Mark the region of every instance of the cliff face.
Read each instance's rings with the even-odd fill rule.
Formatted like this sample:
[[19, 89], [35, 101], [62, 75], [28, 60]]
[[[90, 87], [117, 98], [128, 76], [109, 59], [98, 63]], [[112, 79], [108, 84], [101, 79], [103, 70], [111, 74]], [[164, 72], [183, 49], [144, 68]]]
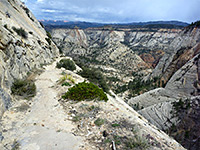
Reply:
[[178, 117], [174, 117], [173, 108], [173, 102], [182, 100], [183, 101], [187, 100], [191, 100], [191, 104], [192, 102], [193, 96], [199, 96], [199, 84], [200, 80], [199, 79], [200, 43], [200, 28], [185, 28], [172, 42], [169, 47], [169, 51], [167, 51], [161, 59], [151, 75], [151, 77], [160, 76], [162, 81], [166, 84], [165, 88], [153, 90], [134, 98], [130, 99], [129, 102], [130, 105], [134, 105], [138, 103], [145, 108], [139, 111], [139, 112], [152, 123], [158, 127], [162, 129], [170, 128], [174, 124], [178, 123], [177, 119], [179, 119]]
[[[144, 147], [148, 146], [151, 149], [184, 149], [181, 145], [151, 124], [131, 108], [120, 98], [113, 93], [113, 97], [109, 96], [109, 103], [83, 101], [82, 103], [73, 103], [73, 101], [61, 101], [61, 95], [67, 91], [69, 87], [63, 87], [57, 82], [64, 72], [78, 83], [86, 80], [75, 73], [68, 70], [59, 69], [55, 69], [56, 61], [52, 64], [45, 67], [46, 69], [36, 80], [37, 92], [36, 96], [29, 102], [25, 100], [21, 99], [12, 105], [11, 109], [5, 112], [1, 120], [0, 139], [0, 149], [11, 149], [20, 147], [23, 149], [44, 149], [48, 147], [50, 149], [62, 149], [70, 146], [74, 148], [74, 146], [84, 149], [96, 149], [103, 145], [109, 148], [111, 144], [110, 137], [117, 142], [121, 139], [124, 143], [131, 142], [131, 147], [135, 145], [135, 141], [131, 140], [133, 134], [140, 147], [145, 143]], [[59, 29], [52, 32], [55, 40], [61, 51], [65, 54], [80, 58], [85, 56], [92, 63], [100, 66], [104, 66], [106, 71], [121, 73], [125, 75], [131, 71], [135, 71], [146, 70], [153, 67], [153, 63], [158, 61], [165, 51], [166, 42], [162, 43], [166, 37], [171, 42], [173, 38], [179, 32], [170, 30], [161, 30], [157, 33], [151, 32], [112, 31], [84, 30], [65, 30]], [[41, 65], [50, 63], [58, 56], [59, 50], [50, 39], [46, 36], [46, 32], [25, 5], [18, 0], [1, 0], [0, 3], [0, 96], [0, 116], [8, 108], [12, 99], [10, 88], [15, 79], [24, 79], [30, 71], [35, 68], [40, 68]], [[74, 117], [78, 117], [79, 113], [84, 114], [86, 110], [85, 123], [81, 122], [72, 123]], [[98, 116], [105, 118], [106, 124], [101, 128], [94, 123]], [[199, 64], [195, 57], [195, 64]], [[115, 135], [117, 130], [120, 135]], [[95, 117], [90, 114], [94, 112]], [[134, 39], [132, 33], [136, 37]], [[121, 124], [117, 125], [118, 121]], [[160, 56], [153, 55], [158, 54]], [[73, 81], [72, 85], [75, 85]]]
[[[156, 31], [148, 30], [150, 31], [145, 31], [141, 29], [135, 30], [122, 30], [118, 31], [114, 30], [87, 29], [83, 30], [77, 29], [54, 29], [51, 31], [53, 39], [56, 44], [62, 51], [64, 55], [70, 56], [74, 59], [84, 64], [98, 68], [102, 68], [101, 69], [106, 77], [117, 79], [117, 82], [110, 81], [112, 90], [118, 90], [120, 85], [121, 87], [127, 84], [134, 78], [133, 74], [136, 73], [141, 76], [145, 76], [150, 73], [157, 64], [166, 51], [168, 46], [172, 41], [178, 34], [181, 30], [167, 29], [160, 29]], [[128, 97], [129, 93], [128, 91], [127, 93], [123, 94], [122, 93], [123, 97]]]
[[157, 63], [164, 53], [168, 46], [171, 42], [177, 35], [180, 30], [176, 30], [162, 29], [155, 31], [144, 31], [140, 30], [136, 31], [113, 31], [93, 29], [87, 29], [83, 30], [75, 29], [54, 29], [52, 31], [53, 39], [57, 45], [59, 47], [63, 49], [63, 53], [70, 55], [86, 56], [103, 64], [109, 65], [117, 69], [125, 70], [130, 71], [147, 68], [153, 68]]
[[153, 77], [158, 76], [162, 76], [164, 81], [167, 82], [173, 75], [173, 74], [195, 56], [199, 53], [200, 49], [199, 40], [200, 42], [200, 29], [198, 28], [191, 28], [188, 30], [187, 28], [181, 32], [171, 43], [168, 48], [168, 49], [165, 54], [159, 62], [152, 74]]
[[10, 88], [12, 83], [14, 79], [21, 79], [27, 76], [27, 73], [31, 71], [32, 69], [41, 67], [39, 65], [50, 63], [54, 58], [58, 56], [58, 51], [57, 47], [53, 43], [52, 41], [50, 45], [44, 38], [48, 38], [44, 29], [25, 5], [18, 0], [1, 0], [0, 3], [0, 117], [6, 108], [7, 109], [11, 100], [10, 92]]

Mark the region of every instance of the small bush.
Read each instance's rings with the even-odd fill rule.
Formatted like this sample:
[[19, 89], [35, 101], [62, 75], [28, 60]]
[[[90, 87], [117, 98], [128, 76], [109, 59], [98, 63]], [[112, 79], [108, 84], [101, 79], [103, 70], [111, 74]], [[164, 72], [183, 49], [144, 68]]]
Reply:
[[98, 118], [98, 119], [94, 121], [94, 123], [96, 126], [100, 126], [104, 124], [105, 120], [100, 118]]
[[67, 70], [71, 70], [72, 71], [76, 70], [76, 67], [73, 61], [69, 59], [61, 59], [57, 64], [57, 66], [55, 67], [59, 68], [63, 67], [64, 68]]
[[49, 43], [47, 44], [51, 45], [51, 39], [49, 38], [45, 38], [45, 40]]
[[83, 114], [79, 114], [79, 115], [74, 116], [72, 119], [73, 122], [77, 122], [81, 120], [82, 120]]
[[13, 82], [13, 84], [11, 88], [12, 94], [22, 96], [26, 98], [33, 97], [35, 96], [36, 92], [36, 86], [34, 82], [27, 80], [18, 80], [20, 79], [16, 80]]
[[71, 84], [67, 82], [65, 82], [61, 84], [63, 85], [61, 86], [71, 86]]
[[68, 99], [77, 101], [88, 100], [94, 100], [94, 99], [107, 101], [108, 100], [107, 96], [103, 91], [103, 90], [99, 88], [99, 87], [92, 83], [89, 83], [84, 82], [77, 84], [73, 87], [67, 90], [69, 91], [65, 93], [62, 97], [64, 99]]
[[145, 138], [139, 137], [141, 136], [136, 136], [135, 138], [129, 139], [126, 141], [126, 147], [129, 149], [146, 149], [150, 146], [149, 145]]
[[52, 37], [50, 33], [51, 32], [46, 31], [46, 36], [47, 34], [48, 38], [52, 39]]
[[115, 123], [110, 126], [114, 127], [119, 127], [121, 125], [119, 124]]
[[17, 34], [25, 39], [29, 38], [28, 37], [28, 35], [26, 31], [22, 28], [18, 28], [12, 27], [12, 28]]

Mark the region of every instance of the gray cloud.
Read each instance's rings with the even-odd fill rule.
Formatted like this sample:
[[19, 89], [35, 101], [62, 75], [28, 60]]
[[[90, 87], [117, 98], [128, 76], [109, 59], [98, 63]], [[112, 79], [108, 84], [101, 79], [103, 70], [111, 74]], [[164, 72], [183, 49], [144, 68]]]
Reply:
[[26, 4], [32, 11], [38, 19], [64, 20], [77, 21], [105, 22], [136, 22], [141, 21], [164, 20], [177, 20], [189, 22], [195, 21], [200, 19], [200, 15], [198, 6], [200, 6], [200, 0], [122, 0], [124, 1], [118, 0], [60, 0], [22, 0], [26, 2]]

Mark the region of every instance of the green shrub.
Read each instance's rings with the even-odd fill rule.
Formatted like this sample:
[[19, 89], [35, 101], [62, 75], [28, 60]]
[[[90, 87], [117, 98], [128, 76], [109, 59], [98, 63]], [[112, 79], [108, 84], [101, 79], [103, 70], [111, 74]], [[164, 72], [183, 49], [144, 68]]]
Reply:
[[52, 39], [52, 37], [50, 33], [51, 32], [46, 31], [46, 36], [47, 34], [48, 38]]
[[26, 80], [22, 80], [18, 79], [14, 81], [13, 84], [11, 88], [12, 94], [22, 96], [26, 98], [33, 97], [35, 96], [36, 92], [36, 86], [34, 82], [32, 81]]
[[65, 82], [61, 84], [63, 85], [61, 86], [71, 86], [71, 84], [67, 82]]
[[109, 92], [109, 88], [106, 82], [105, 78], [102, 73], [98, 70], [93, 68], [90, 69], [90, 68], [83, 67], [82, 69], [83, 70], [78, 73], [78, 74], [85, 78], [87, 78], [90, 82], [94, 82], [93, 83], [98, 85], [99, 87], [103, 89], [103, 91], [108, 93]]
[[51, 45], [51, 39], [49, 38], [45, 38], [45, 40], [49, 43], [47, 44]]
[[20, 28], [12, 27], [12, 28], [17, 34], [25, 39], [29, 38], [28, 37], [28, 35], [26, 31], [22, 28]]
[[107, 101], [108, 100], [107, 96], [103, 91], [103, 90], [99, 88], [99, 87], [92, 83], [89, 83], [84, 82], [77, 84], [73, 87], [68, 89], [68, 93], [67, 91], [62, 97], [64, 99], [68, 99], [77, 101], [88, 100], [94, 100], [94, 99]]
[[73, 83], [74, 85], [75, 81], [71, 75], [66, 74], [64, 75], [59, 79], [59, 83], [61, 84], [65, 83], [66, 80], [68, 80], [72, 83]]
[[121, 125], [119, 124], [115, 123], [110, 126], [114, 127], [119, 127]]
[[126, 141], [126, 147], [129, 149], [137, 149], [135, 148], [140, 149], [146, 149], [150, 146], [149, 145], [145, 138], [144, 137], [136, 136], [136, 137], [129, 139]]
[[94, 123], [96, 126], [100, 126], [104, 124], [105, 120], [100, 118], [98, 118], [98, 119], [94, 121]]
[[140, 92], [144, 93], [144, 92], [157, 88], [155, 87], [159, 87], [158, 81], [161, 79], [158, 77], [156, 77], [151, 80], [143, 81], [142, 78], [141, 79], [138, 75], [136, 78], [131, 81], [128, 81], [130, 82], [126, 85], [118, 86], [116, 90], [114, 91], [117, 93], [125, 92], [126, 90], [130, 90], [130, 91], [132, 95], [139, 94], [140, 94]]
[[80, 115], [73, 116], [72, 121], [74, 122], [78, 122], [78, 121], [82, 120], [83, 114], [78, 114]]
[[73, 71], [77, 68], [76, 67], [73, 61], [69, 59], [62, 59], [57, 63], [56, 67], [59, 68], [63, 67], [64, 68], [67, 70], [69, 70]]

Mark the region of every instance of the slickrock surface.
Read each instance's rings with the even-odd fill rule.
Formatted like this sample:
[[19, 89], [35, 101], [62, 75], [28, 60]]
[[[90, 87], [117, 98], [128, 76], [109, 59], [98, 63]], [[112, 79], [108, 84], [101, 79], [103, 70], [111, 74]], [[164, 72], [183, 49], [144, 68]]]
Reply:
[[162, 81], [166, 82], [165, 88], [161, 89], [156, 89], [145, 93], [139, 96], [130, 99], [128, 102], [132, 107], [138, 103], [145, 108], [138, 112], [143, 115], [149, 121], [161, 129], [165, 129], [169, 128], [173, 124], [177, 123], [176, 119], [172, 119], [173, 115], [171, 107], [171, 102], [183, 100], [191, 99], [192, 96], [198, 96], [200, 87], [199, 84], [200, 79], [199, 68], [199, 64], [200, 58], [199, 54], [200, 50], [200, 45], [199, 41], [200, 37], [200, 28], [189, 28], [189, 31], [186, 27], [186, 29], [182, 31], [178, 37], [174, 39], [174, 40], [169, 47], [169, 49], [159, 62], [151, 75], [154, 77], [159, 75]]
[[[0, 3], [0, 118], [4, 111], [10, 106], [12, 99], [10, 95], [10, 88], [15, 78], [16, 79], [21, 79], [27, 76], [33, 69], [40, 68], [41, 65], [51, 63], [54, 59], [54, 58], [58, 57], [59, 51], [55, 44], [52, 41], [50, 45], [44, 38], [47, 38], [45, 29], [44, 29], [33, 15], [23, 3], [19, 0], [1, 0]], [[27, 36], [27, 38], [24, 38], [16, 33], [13, 28], [19, 29], [21, 28]]]

